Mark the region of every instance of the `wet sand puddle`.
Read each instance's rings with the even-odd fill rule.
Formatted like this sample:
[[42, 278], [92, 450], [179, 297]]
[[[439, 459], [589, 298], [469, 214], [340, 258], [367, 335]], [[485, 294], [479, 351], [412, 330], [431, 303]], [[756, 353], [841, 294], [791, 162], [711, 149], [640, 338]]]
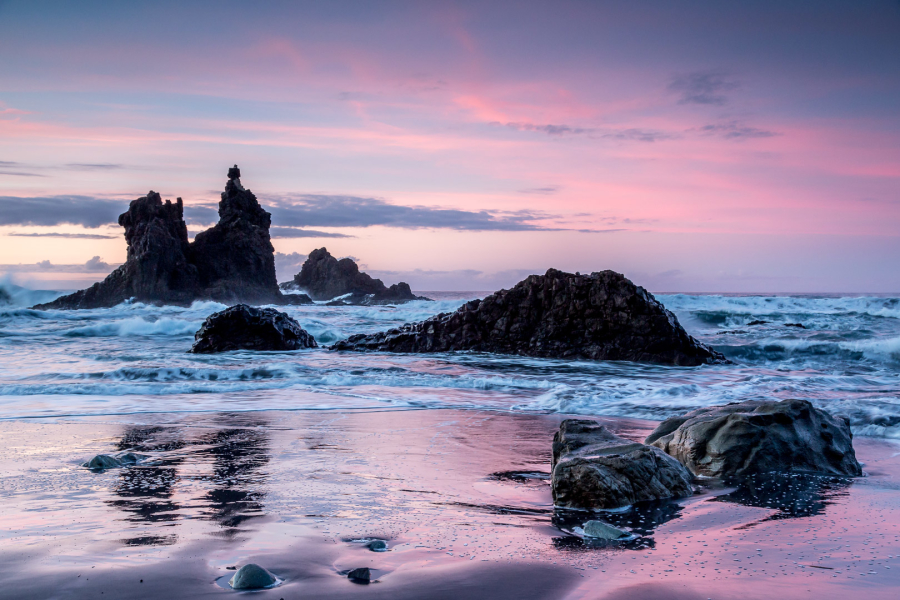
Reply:
[[[1, 422], [3, 473], [0, 483], [0, 577], [19, 598], [217, 597], [234, 592], [215, 583], [231, 577], [233, 568], [253, 561], [284, 580], [277, 588], [257, 592], [261, 598], [338, 598], [364, 596], [400, 598], [693, 598], [842, 597], [861, 589], [870, 598], [894, 598], [900, 582], [900, 459], [890, 442], [857, 439], [857, 451], [870, 476], [854, 481], [802, 475], [761, 478], [741, 487], [709, 486], [690, 498], [601, 513], [554, 510], [548, 480], [550, 438], [562, 417], [450, 410], [423, 411], [298, 413], [273, 412], [171, 416], [142, 415], [143, 422], [83, 420]], [[127, 451], [149, 456], [134, 467], [95, 472], [77, 466], [93, 454]], [[588, 518], [599, 518], [634, 535], [628, 541], [603, 544], [575, 533]], [[625, 436], [641, 440], [653, 423], [601, 418]], [[372, 584], [352, 584], [346, 574], [362, 566], [371, 569]], [[372, 540], [386, 541], [386, 552], [372, 551]]]

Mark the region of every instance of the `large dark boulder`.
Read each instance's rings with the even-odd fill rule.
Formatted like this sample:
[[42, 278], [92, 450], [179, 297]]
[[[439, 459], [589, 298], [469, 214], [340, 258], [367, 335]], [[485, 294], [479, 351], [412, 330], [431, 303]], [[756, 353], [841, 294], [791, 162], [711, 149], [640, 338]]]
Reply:
[[269, 237], [270, 215], [260, 205], [255, 196], [241, 185], [239, 169], [235, 166], [228, 173], [229, 178], [219, 204], [219, 222], [209, 230], [199, 233], [193, 243], [189, 243], [181, 197], [174, 204], [152, 191], [146, 196], [131, 202], [127, 211], [120, 216], [118, 222], [124, 229], [128, 246], [126, 262], [102, 281], [88, 288], [34, 307], [40, 309], [84, 309], [110, 307], [129, 299], [150, 303], [186, 305], [195, 300], [214, 300], [228, 303], [241, 301], [259, 304], [296, 304], [311, 303], [310, 299], [302, 295], [283, 296], [277, 285], [274, 263], [274, 250]]
[[573, 274], [551, 269], [544, 275], [532, 275], [509, 290], [501, 290], [481, 300], [470, 301], [453, 313], [442, 313], [425, 321], [370, 335], [356, 335], [335, 344], [332, 348], [338, 350], [375, 350], [397, 352], [441, 352], [466, 350], [553, 358], [639, 361], [689, 366], [726, 360], [721, 354], [700, 343], [685, 332], [674, 315], [645, 290], [618, 273], [605, 271], [588, 275]]
[[657, 448], [628, 440], [617, 436], [595, 421], [570, 419], [562, 422], [553, 439], [551, 484], [554, 504], [561, 507], [589, 509], [607, 509], [630, 505], [636, 502], [690, 496], [693, 492], [691, 474], [680, 463]]
[[834, 418], [826, 412], [816, 408], [807, 400], [749, 401], [699, 409], [664, 421], [646, 438], [646, 442], [663, 450], [680, 461], [695, 475], [725, 479], [740, 478], [757, 473], [786, 472], [818, 473], [841, 476], [858, 476], [863, 473], [854, 453], [849, 422], [845, 417]]
[[282, 284], [282, 289], [303, 290], [315, 301], [327, 301], [343, 296], [348, 296], [341, 300], [341, 304], [361, 304], [372, 305], [401, 303], [416, 300], [429, 300], [412, 294], [409, 284], [402, 282], [388, 287], [380, 280], [359, 271], [358, 265], [350, 258], [338, 260], [329, 253], [325, 247], [312, 251], [293, 281]]
[[196, 353], [215, 353], [241, 349], [261, 351], [282, 351], [317, 347], [316, 340], [288, 315], [271, 308], [258, 308], [240, 304], [209, 316], [195, 335], [195, 343], [189, 352]]

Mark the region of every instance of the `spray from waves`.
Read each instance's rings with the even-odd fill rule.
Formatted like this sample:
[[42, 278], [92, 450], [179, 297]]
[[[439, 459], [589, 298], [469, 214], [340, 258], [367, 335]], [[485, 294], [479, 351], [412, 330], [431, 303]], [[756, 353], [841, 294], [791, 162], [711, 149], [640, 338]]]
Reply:
[[128, 336], [175, 336], [192, 335], [200, 327], [200, 322], [175, 319], [164, 317], [151, 322], [140, 317], [132, 317], [117, 321], [77, 327], [65, 331], [62, 335], [66, 337], [105, 337]]
[[718, 318], [725, 319], [728, 315], [756, 317], [775, 317], [783, 315], [798, 316], [821, 316], [864, 315], [900, 319], [900, 298], [892, 297], [842, 297], [764, 296], [747, 296], [695, 295], [677, 294], [665, 295], [661, 294], [656, 297], [667, 306], [670, 310], [707, 316], [711, 319]]
[[33, 290], [14, 284], [11, 276], [5, 275], [0, 278], [0, 309], [29, 307], [38, 304], [51, 301], [61, 295], [61, 292], [46, 290]]

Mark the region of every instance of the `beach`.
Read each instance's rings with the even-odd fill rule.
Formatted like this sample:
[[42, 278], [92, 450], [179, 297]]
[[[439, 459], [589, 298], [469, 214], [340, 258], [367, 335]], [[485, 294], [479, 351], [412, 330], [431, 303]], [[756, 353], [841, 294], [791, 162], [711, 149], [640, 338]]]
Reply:
[[[603, 513], [599, 516], [636, 534], [629, 543], [604, 546], [587, 542], [574, 531], [590, 513], [554, 510], [548, 482], [550, 441], [563, 415], [519, 415], [485, 410], [272, 411], [0, 421], [3, 502], [0, 511], [0, 596], [12, 598], [202, 598], [234, 593], [225, 586], [233, 567], [255, 562], [283, 580], [278, 587], [253, 593], [262, 598], [805, 598], [840, 598], [863, 592], [869, 598], [893, 598], [900, 583], [900, 446], [886, 440], [856, 439], [856, 450], [867, 476], [854, 480], [789, 476], [774, 488], [747, 490], [704, 486], [692, 497]], [[148, 457], [138, 466], [92, 473], [79, 464], [94, 455], [128, 449]], [[656, 425], [651, 421], [599, 417], [621, 436], [640, 441]], [[348, 581], [346, 571], [369, 566], [376, 581], [365, 586]], [[387, 541], [387, 552], [372, 552], [364, 543], [374, 538]]]

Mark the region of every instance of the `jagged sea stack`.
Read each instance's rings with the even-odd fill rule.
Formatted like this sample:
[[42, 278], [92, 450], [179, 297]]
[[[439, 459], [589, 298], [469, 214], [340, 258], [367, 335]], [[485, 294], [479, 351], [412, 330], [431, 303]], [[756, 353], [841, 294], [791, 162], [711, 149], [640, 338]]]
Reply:
[[189, 244], [181, 197], [174, 204], [153, 191], [131, 202], [127, 211], [119, 217], [118, 222], [124, 229], [128, 246], [126, 262], [102, 281], [88, 288], [35, 307], [39, 309], [85, 309], [110, 307], [132, 298], [142, 302], [161, 304], [188, 304], [195, 300], [207, 299], [230, 303], [243, 301], [258, 304], [301, 304], [309, 300], [304, 295], [283, 296], [277, 285], [274, 263], [274, 250], [269, 237], [270, 215], [260, 205], [255, 196], [241, 185], [239, 168], [229, 168], [227, 185], [219, 204], [219, 222], [207, 231], [198, 234], [194, 242]]
[[325, 247], [312, 251], [299, 272], [290, 283], [282, 284], [283, 289], [303, 290], [314, 300], [323, 301], [346, 296], [341, 303], [348, 304], [363, 304], [372, 305], [401, 303], [416, 300], [429, 300], [412, 294], [409, 284], [402, 282], [387, 287], [380, 279], [376, 279], [360, 271], [358, 266], [350, 257], [338, 260], [329, 253]]
[[370, 335], [355, 335], [332, 346], [336, 350], [374, 350], [396, 352], [441, 352], [466, 350], [551, 358], [637, 361], [686, 366], [693, 366], [725, 360], [724, 356], [694, 339], [679, 324], [677, 318], [650, 294], [620, 274], [610, 271], [581, 275], [551, 269], [544, 275], [532, 275], [509, 290], [502, 290], [483, 299], [470, 301], [453, 313], [442, 313], [425, 321]]

